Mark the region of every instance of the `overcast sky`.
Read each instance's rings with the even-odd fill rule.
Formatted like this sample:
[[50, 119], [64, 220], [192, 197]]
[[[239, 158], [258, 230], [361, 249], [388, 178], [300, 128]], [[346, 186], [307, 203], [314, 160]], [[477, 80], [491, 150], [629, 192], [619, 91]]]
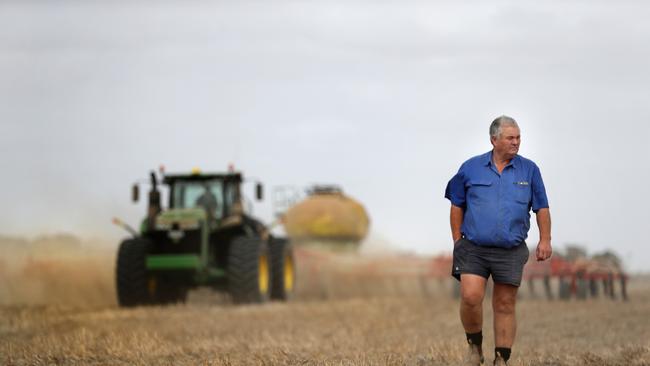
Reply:
[[[650, 5], [643, 1], [447, 2], [423, 1], [78, 1], [0, 1], [0, 154], [1, 188], [0, 234], [27, 235], [64, 231], [116, 241], [125, 235], [109, 221], [117, 215], [135, 224], [144, 213], [144, 206], [129, 203], [130, 184], [163, 163], [169, 171], [187, 171], [196, 165], [205, 170], [225, 170], [229, 163], [266, 182], [267, 193], [278, 184], [336, 183], [365, 204], [371, 216], [373, 235], [407, 250], [430, 254], [450, 250], [449, 203], [442, 197], [446, 183], [466, 158], [489, 151], [488, 126], [492, 119], [504, 113], [518, 119], [522, 134], [521, 154], [538, 163], [545, 181], [551, 207], [554, 246], [579, 242], [593, 252], [609, 248], [621, 255], [630, 269], [650, 271], [649, 208], [650, 156], [647, 149], [650, 126]], [[272, 218], [269, 199], [255, 209], [268, 222]], [[532, 248], [539, 237], [533, 224], [528, 242]]]

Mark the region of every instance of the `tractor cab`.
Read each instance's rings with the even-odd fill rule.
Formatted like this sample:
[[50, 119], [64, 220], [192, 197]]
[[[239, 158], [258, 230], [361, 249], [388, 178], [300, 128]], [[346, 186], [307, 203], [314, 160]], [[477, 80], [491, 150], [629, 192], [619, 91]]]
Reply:
[[240, 173], [232, 173], [228, 174], [201, 174], [179, 175], [168, 175], [164, 177], [164, 183], [170, 187], [168, 208], [173, 209], [184, 209], [199, 208], [205, 211], [208, 221], [216, 223], [220, 223], [226, 218], [234, 216], [239, 216], [243, 214], [243, 210], [241, 190], [242, 177]]
[[[244, 181], [241, 173], [237, 172], [221, 173], [202, 173], [198, 170], [193, 170], [191, 174], [178, 174], [164, 175], [162, 182], [167, 187], [169, 192], [167, 209], [163, 210], [161, 203], [161, 194], [158, 188], [158, 178], [155, 172], [151, 172], [151, 177], [147, 215], [143, 221], [141, 227], [141, 233], [155, 230], [161, 226], [166, 229], [168, 219], [181, 216], [187, 218], [192, 217], [196, 220], [205, 220], [210, 231], [224, 227], [228, 227], [241, 224], [245, 216], [241, 187]], [[256, 185], [256, 198], [261, 201], [263, 197], [263, 187], [259, 181]], [[139, 186], [137, 182], [133, 187], [132, 198], [135, 203], [139, 200]]]

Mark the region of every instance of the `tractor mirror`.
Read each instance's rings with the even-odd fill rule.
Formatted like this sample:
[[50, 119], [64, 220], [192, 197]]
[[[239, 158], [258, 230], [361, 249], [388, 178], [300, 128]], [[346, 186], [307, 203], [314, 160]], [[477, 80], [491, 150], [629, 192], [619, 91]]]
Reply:
[[256, 186], [256, 196], [257, 200], [262, 200], [263, 198], [263, 186], [261, 183], [257, 183]]
[[134, 184], [132, 188], [132, 200], [135, 204], [136, 201], [137, 203], [139, 199], [139, 186], [136, 184]]

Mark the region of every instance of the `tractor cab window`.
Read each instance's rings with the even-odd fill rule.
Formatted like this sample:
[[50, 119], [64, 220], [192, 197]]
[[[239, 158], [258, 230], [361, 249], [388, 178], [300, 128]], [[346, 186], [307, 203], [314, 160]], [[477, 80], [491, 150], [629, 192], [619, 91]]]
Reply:
[[226, 207], [228, 215], [239, 214], [242, 208], [237, 205], [239, 202], [239, 186], [235, 183], [231, 182], [226, 184], [224, 192], [225, 199], [226, 203]]
[[208, 181], [178, 182], [174, 185], [173, 192], [173, 203], [175, 208], [201, 208], [205, 209], [209, 216], [216, 219], [222, 218], [224, 209], [223, 190], [223, 185], [221, 181], [216, 180], [214, 181]]

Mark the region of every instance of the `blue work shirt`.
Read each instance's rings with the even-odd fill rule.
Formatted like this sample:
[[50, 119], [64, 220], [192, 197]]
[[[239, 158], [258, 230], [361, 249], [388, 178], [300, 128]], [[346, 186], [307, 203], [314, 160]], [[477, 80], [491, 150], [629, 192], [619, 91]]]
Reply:
[[480, 246], [492, 246], [509, 248], [517, 246], [527, 238], [530, 225], [530, 208], [536, 213], [540, 209], [549, 207], [544, 185], [539, 168], [534, 162], [519, 155], [515, 156], [500, 174], [492, 160], [492, 151], [472, 158], [462, 164], [458, 172], [449, 182], [446, 188], [445, 196], [455, 206], [463, 208], [464, 217], [461, 229], [463, 235], [469, 240]]

